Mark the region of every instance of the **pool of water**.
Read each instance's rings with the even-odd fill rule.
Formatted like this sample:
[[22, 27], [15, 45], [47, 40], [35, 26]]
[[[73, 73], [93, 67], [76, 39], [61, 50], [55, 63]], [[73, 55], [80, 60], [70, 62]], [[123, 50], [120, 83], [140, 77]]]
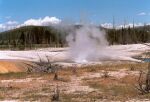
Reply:
[[134, 57], [132, 58], [136, 59], [146, 62], [150, 62], [150, 58], [142, 58], [138, 57]]
[[145, 62], [150, 62], [150, 58], [146, 58], [144, 59], [141, 60]]

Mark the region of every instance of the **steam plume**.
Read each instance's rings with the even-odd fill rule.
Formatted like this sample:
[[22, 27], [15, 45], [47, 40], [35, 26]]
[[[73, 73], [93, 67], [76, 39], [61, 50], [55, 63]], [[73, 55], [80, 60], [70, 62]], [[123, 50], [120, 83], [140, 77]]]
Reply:
[[96, 61], [100, 60], [100, 59], [105, 56], [103, 56], [105, 51], [104, 50], [108, 45], [108, 43], [105, 37], [105, 32], [94, 26], [82, 26], [82, 27], [78, 29], [74, 32], [70, 33], [67, 37], [67, 41], [69, 45], [69, 50], [71, 59], [76, 62], [79, 63], [85, 63], [89, 61]]

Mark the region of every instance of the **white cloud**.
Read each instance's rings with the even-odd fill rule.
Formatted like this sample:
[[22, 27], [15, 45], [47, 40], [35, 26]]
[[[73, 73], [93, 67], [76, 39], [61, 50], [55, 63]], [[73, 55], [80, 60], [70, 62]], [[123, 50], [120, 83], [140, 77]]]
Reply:
[[137, 15], [141, 16], [148, 15], [144, 12], [142, 12]]
[[127, 28], [130, 27], [132, 28], [134, 26], [135, 27], [143, 26], [145, 24], [140, 23], [136, 23], [133, 25], [133, 23], [127, 23], [129, 24], [121, 25], [117, 26], [118, 30], [119, 29], [123, 27]]
[[[3, 23], [0, 24], [0, 32], [3, 31], [4, 31], [16, 28], [23, 26], [27, 26], [31, 25], [38, 26], [45, 26], [56, 25], [62, 23], [62, 20], [55, 17], [51, 17], [47, 16], [46, 17], [37, 19], [31, 19], [27, 20], [21, 24], [20, 24], [16, 21], [10, 21]], [[125, 25], [116, 25], [115, 28], [117, 29], [121, 29], [123, 27], [127, 27], [125, 28], [131, 27], [132, 29], [133, 25], [132, 23], [129, 23]], [[100, 25], [102, 26], [102, 27], [110, 29], [113, 28], [113, 24], [111, 23], [104, 23]], [[145, 24], [139, 23], [135, 23], [134, 25], [135, 27], [142, 26]], [[147, 25], [150, 25], [150, 23], [147, 23]]]
[[113, 28], [113, 24], [111, 23], [104, 23], [100, 25], [103, 27], [106, 28]]
[[0, 30], [5, 28], [6, 27], [2, 24], [0, 24]]
[[17, 25], [19, 23], [16, 21], [9, 21], [5, 23], [8, 25]]
[[45, 17], [42, 19], [43, 18], [35, 19], [30, 19], [25, 21], [24, 23], [20, 24], [16, 21], [9, 21], [5, 23], [0, 24], [0, 31], [11, 30], [9, 29], [17, 28], [23, 26], [27, 26], [31, 25], [36, 26], [44, 26], [55, 25], [61, 23], [61, 20], [55, 17], [51, 17], [47, 16]]
[[0, 31], [3, 31], [12, 29], [17, 27], [18, 23], [17, 21], [8, 21], [8, 22], [0, 24]]
[[[121, 29], [123, 27], [127, 28], [130, 27], [132, 28], [133, 27], [133, 23], [129, 23], [124, 25], [118, 25], [114, 27], [117, 29]], [[110, 29], [113, 28], [113, 24], [111, 23], [105, 23], [100, 25], [102, 26], [102, 27]], [[135, 23], [134, 26], [135, 27], [143, 26], [145, 24], [141, 23]], [[150, 25], [150, 23], [148, 24], [146, 25]]]
[[55, 17], [51, 17], [47, 16], [45, 18], [41, 19], [42, 18], [36, 19], [30, 19], [26, 21], [25, 21], [23, 25], [28, 25], [41, 26], [47, 26], [51, 25], [58, 24], [62, 21], [61, 20]]

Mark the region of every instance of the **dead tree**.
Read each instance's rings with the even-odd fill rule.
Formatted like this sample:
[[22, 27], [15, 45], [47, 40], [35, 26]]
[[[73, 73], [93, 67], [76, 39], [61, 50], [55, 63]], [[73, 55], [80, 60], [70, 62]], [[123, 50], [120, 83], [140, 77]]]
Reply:
[[[150, 93], [150, 61], [148, 64], [147, 70], [148, 68], [148, 70], [145, 77], [145, 82], [141, 81], [142, 80], [142, 76], [143, 74], [141, 71], [140, 74], [138, 82], [138, 86], [140, 87], [136, 88], [143, 94], [146, 93], [144, 94], [149, 93]], [[143, 45], [145, 45], [149, 47], [150, 47], [150, 45], [146, 44]], [[149, 56], [149, 53], [148, 54]]]
[[58, 84], [57, 87], [54, 92], [54, 96], [53, 94], [51, 101], [59, 101], [60, 99], [60, 91], [58, 87]]
[[102, 79], [103, 78], [108, 78], [109, 77], [109, 73], [106, 69], [103, 73]]
[[58, 80], [58, 74], [59, 73], [55, 72], [53, 80]]
[[[145, 80], [143, 80], [144, 78], [142, 78], [142, 77], [144, 73], [141, 71], [139, 76], [138, 83], [138, 87], [135, 87], [143, 94], [145, 94], [150, 93], [150, 61], [148, 64], [148, 69], [147, 67], [148, 70], [146, 74], [145, 79]], [[148, 44], [142, 44], [147, 46], [150, 47], [150, 45]], [[147, 53], [148, 55], [149, 57], [149, 53]]]
[[52, 63], [52, 62], [46, 54], [45, 57], [47, 60], [48, 61], [43, 61], [40, 55], [37, 53], [37, 54], [39, 58], [39, 63], [36, 64], [39, 65], [39, 68], [38, 68], [40, 72], [53, 73], [56, 75], [57, 72], [60, 67], [60, 66], [57, 65]]
[[150, 93], [150, 62], [148, 65], [148, 72], [146, 74], [145, 81], [143, 77], [144, 72], [142, 71], [140, 71], [140, 74], [138, 80], [138, 86], [136, 86], [136, 90], [137, 88], [139, 90], [141, 94], [145, 94]]
[[150, 62], [148, 65], [148, 71], [146, 77], [146, 85], [145, 90], [148, 92], [150, 92]]
[[78, 65], [74, 64], [72, 69], [72, 73], [75, 74], [77, 74], [77, 66]]

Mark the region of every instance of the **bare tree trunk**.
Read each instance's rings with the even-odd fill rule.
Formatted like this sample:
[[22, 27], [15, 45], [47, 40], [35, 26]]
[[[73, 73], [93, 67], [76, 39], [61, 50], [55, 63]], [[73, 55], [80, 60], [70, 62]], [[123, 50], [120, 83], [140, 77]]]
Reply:
[[150, 64], [149, 62], [148, 68], [148, 72], [146, 76], [146, 85], [145, 89], [148, 93], [150, 89]]

